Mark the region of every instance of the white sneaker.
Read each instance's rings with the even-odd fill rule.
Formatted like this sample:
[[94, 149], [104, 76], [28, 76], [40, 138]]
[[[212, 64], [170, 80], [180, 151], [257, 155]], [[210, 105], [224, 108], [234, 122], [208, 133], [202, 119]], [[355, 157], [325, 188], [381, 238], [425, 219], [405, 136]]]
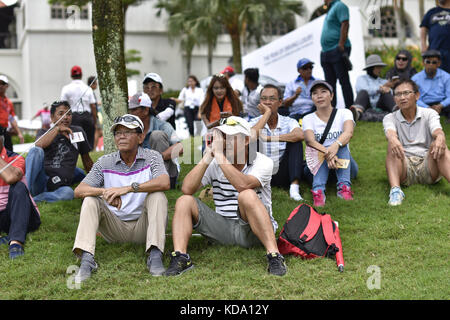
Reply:
[[403, 200], [405, 197], [405, 196], [400, 187], [394, 187], [390, 189], [389, 200], [388, 204], [392, 206], [396, 206], [401, 205]]

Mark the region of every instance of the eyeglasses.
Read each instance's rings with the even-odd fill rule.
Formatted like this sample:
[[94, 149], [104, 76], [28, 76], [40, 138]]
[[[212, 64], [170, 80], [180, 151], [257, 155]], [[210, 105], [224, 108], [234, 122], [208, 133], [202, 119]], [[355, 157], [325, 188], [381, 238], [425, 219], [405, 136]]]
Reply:
[[263, 96], [261, 98], [260, 96], [260, 101], [264, 101], [263, 102], [267, 101], [274, 102], [279, 100], [279, 99], [273, 96], [269, 97]]
[[399, 98], [403, 96], [407, 96], [411, 94], [412, 93], [416, 93], [413, 91], [404, 91], [402, 92], [395, 92], [394, 95], [395, 97]]
[[397, 57], [396, 60], [407, 61], [408, 61], [408, 58], [406, 57]]
[[435, 65], [439, 63], [437, 62], [439, 61], [426, 59], [424, 60], [425, 64], [431, 64]]
[[137, 132], [135, 131], [116, 131], [112, 134], [114, 134], [114, 137], [118, 137], [123, 135], [124, 137], [128, 137], [132, 135], [133, 134], [137, 134]]

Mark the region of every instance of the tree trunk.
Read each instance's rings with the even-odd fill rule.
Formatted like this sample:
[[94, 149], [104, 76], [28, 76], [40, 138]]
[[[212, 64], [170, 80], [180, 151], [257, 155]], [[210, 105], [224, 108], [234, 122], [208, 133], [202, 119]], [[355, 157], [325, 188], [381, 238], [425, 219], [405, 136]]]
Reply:
[[92, 14], [93, 36], [94, 51], [102, 104], [103, 122], [104, 132], [103, 130], [105, 154], [110, 153], [116, 150], [113, 136], [109, 129], [113, 123], [114, 118], [127, 113], [128, 92], [124, 52], [124, 13], [122, 4], [122, 0], [93, 0], [92, 5]]
[[234, 68], [236, 73], [242, 73], [241, 56], [241, 44], [240, 33], [238, 28], [233, 28], [228, 30], [229, 34], [231, 38], [232, 47], [233, 59]]
[[210, 43], [208, 43], [207, 56], [208, 71], [208, 75], [212, 75], [213, 73], [212, 69], [213, 51], [214, 49], [212, 44]]

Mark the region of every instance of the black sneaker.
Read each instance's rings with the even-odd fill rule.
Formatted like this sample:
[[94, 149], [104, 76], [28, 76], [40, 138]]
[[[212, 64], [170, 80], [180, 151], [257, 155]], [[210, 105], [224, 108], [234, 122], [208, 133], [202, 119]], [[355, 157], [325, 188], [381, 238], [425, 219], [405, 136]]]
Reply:
[[284, 258], [280, 253], [274, 252], [267, 254], [268, 264], [269, 262], [268, 271], [268, 272], [273, 275], [282, 276], [286, 275], [287, 269]]
[[171, 260], [169, 266], [165, 272], [165, 276], [176, 276], [181, 274], [193, 268], [194, 266], [189, 256], [190, 255], [179, 253], [181, 252], [177, 251], [171, 253]]

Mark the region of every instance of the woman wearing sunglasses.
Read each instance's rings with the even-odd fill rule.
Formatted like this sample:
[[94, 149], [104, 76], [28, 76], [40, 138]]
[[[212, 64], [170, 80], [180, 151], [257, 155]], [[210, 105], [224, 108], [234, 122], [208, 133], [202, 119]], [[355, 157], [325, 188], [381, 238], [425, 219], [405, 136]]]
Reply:
[[400, 50], [395, 57], [394, 66], [386, 72], [386, 79], [393, 80], [397, 79], [402, 80], [410, 80], [413, 75], [417, 73], [417, 70], [411, 65], [412, 61], [412, 57], [411, 53], [407, 50]]

